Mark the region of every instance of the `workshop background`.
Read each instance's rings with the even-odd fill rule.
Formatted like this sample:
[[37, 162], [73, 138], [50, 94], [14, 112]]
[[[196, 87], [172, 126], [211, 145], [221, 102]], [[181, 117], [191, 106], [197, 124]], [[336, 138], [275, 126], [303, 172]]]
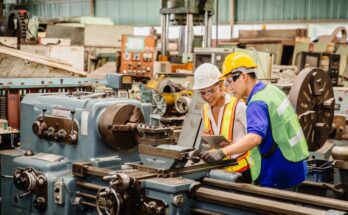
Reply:
[[[314, 214], [341, 215], [348, 213], [348, 45], [347, 40], [348, 18], [348, 0], [0, 0], [0, 214], [130, 214], [149, 214], [153, 215], [172, 214]], [[202, 138], [203, 127], [202, 114], [203, 101], [199, 92], [192, 89], [196, 68], [205, 63], [212, 63], [221, 71], [226, 56], [232, 53], [247, 53], [258, 66], [254, 69], [260, 81], [277, 86], [288, 99], [284, 105], [295, 111], [308, 147], [309, 155], [303, 162], [309, 167], [305, 180], [292, 189], [274, 189], [241, 182], [242, 173], [224, 170], [238, 164], [237, 159], [228, 159], [212, 164], [204, 162], [202, 152], [219, 147], [221, 137], [211, 136], [211, 145]]]

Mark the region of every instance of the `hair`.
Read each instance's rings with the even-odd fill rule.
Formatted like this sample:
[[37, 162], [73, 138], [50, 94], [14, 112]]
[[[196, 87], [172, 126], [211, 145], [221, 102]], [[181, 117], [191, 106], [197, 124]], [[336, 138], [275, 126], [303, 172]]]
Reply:
[[255, 72], [251, 72], [246, 74], [253, 79], [257, 79], [256, 73]]

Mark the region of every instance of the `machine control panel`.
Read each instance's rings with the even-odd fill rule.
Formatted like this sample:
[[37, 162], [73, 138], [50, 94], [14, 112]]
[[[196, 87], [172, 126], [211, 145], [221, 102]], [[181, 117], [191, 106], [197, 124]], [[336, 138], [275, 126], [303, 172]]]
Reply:
[[75, 111], [70, 111], [71, 118], [67, 118], [55, 116], [51, 115], [47, 116], [45, 114], [47, 110], [43, 108], [43, 113], [32, 125], [32, 130], [34, 134], [41, 138], [48, 140], [70, 144], [76, 144], [78, 139], [78, 126], [74, 118]]
[[336, 54], [327, 53], [313, 52], [301, 52], [300, 70], [301, 70], [308, 67], [319, 67], [325, 71], [329, 76], [331, 80], [333, 86], [338, 86], [339, 84], [339, 75], [340, 59], [340, 55]]
[[155, 47], [155, 38], [152, 36], [142, 36], [122, 35], [121, 50], [121, 64], [119, 73], [124, 74], [132, 75], [134, 77], [143, 77], [152, 78], [153, 70], [153, 63], [155, 59], [154, 53]]

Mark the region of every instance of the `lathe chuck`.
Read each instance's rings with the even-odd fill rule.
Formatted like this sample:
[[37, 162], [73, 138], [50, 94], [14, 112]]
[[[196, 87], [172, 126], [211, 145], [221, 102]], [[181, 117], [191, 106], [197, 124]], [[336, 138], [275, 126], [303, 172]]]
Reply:
[[[136, 136], [136, 132], [134, 127], [127, 125], [135, 125], [139, 123], [144, 123], [144, 117], [142, 111], [134, 105], [126, 104], [117, 104], [107, 107], [106, 110], [102, 114], [99, 120], [99, 130], [103, 140], [106, 145], [115, 150], [126, 149], [131, 149], [137, 145]], [[124, 126], [123, 129], [119, 129], [120, 126]]]

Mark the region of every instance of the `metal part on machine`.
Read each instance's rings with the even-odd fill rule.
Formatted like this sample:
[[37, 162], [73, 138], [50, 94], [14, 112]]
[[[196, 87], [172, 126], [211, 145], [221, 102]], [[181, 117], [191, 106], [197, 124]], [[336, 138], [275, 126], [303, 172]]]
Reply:
[[178, 194], [178, 195], [173, 196], [173, 203], [176, 207], [180, 207], [183, 206], [184, 202], [184, 196], [182, 194]]
[[12, 149], [19, 146], [19, 131], [16, 129], [12, 128], [8, 126], [8, 121], [4, 119], [1, 119], [1, 115], [0, 118], [0, 150], [7, 149]]
[[110, 186], [111, 186], [118, 192], [122, 192], [131, 186], [134, 186], [134, 178], [133, 178], [126, 174], [122, 173], [116, 173], [116, 174], [104, 176], [102, 180], [109, 181]]
[[106, 75], [107, 85], [109, 87], [110, 87], [115, 90], [128, 90], [132, 89], [133, 79], [131, 75], [121, 74], [115, 73], [111, 73]]
[[141, 144], [148, 144], [154, 146], [156, 146], [162, 144], [175, 144], [173, 136], [172, 138], [173, 132], [173, 131], [171, 127], [156, 126], [152, 126], [143, 124], [139, 124], [137, 129], [139, 134], [138, 143]]
[[65, 186], [63, 181], [61, 180], [57, 180], [54, 184], [54, 200], [56, 204], [64, 204], [64, 191], [63, 187]]
[[72, 119], [49, 115], [51, 116], [46, 116], [47, 109], [42, 109], [42, 115], [32, 125], [32, 129], [33, 133], [39, 137], [44, 139], [73, 145], [77, 143], [78, 133], [78, 127], [77, 123], [74, 119], [75, 110], [74, 112], [72, 109], [71, 113]]
[[16, 36], [21, 39], [24, 40], [27, 38], [27, 31], [28, 19], [30, 15], [26, 10], [13, 10], [15, 11], [10, 11], [7, 17], [5, 29], [5, 35], [8, 36]]
[[328, 214], [323, 212], [328, 209], [343, 211], [347, 211], [348, 207], [346, 201], [330, 199], [312, 195], [276, 189], [261, 187], [249, 184], [237, 183], [214, 179], [204, 178], [203, 180], [203, 184], [213, 187], [220, 188], [220, 189], [201, 187], [195, 191], [195, 197], [204, 201], [204, 199], [209, 202], [213, 201], [221, 204], [222, 203], [228, 204], [231, 206], [238, 201], [237, 207], [241, 207], [245, 206], [249, 208], [257, 211], [257, 214], [267, 214], [271, 213], [282, 214], [297, 214], [301, 211], [301, 214]]
[[137, 125], [145, 122], [143, 114], [141, 110], [134, 105], [126, 104], [116, 104], [108, 106], [101, 116], [99, 120], [99, 130], [101, 134], [103, 140], [106, 145], [115, 150], [126, 149], [130, 149], [136, 146], [137, 144], [135, 137]]
[[334, 114], [334, 110], [335, 100], [331, 80], [327, 74], [322, 70], [318, 68], [307, 68], [302, 70], [296, 78], [289, 94], [289, 99], [297, 114], [307, 142], [310, 151], [315, 151], [324, 145], [329, 135], [332, 125]]
[[32, 129], [33, 133], [39, 136], [39, 137], [43, 136], [43, 133], [44, 131], [47, 127], [45, 121], [45, 114], [47, 110], [48, 109], [43, 109], [42, 112], [42, 116], [39, 117], [37, 121], [32, 124]]
[[347, 162], [348, 162], [348, 147], [340, 146], [335, 146], [332, 150], [332, 156], [334, 160], [341, 160]]
[[97, 214], [100, 215], [108, 214], [117, 215], [120, 213], [120, 209], [122, 205], [122, 199], [120, 196], [113, 188], [109, 187], [103, 187], [98, 190], [96, 197], [96, 206]]
[[[341, 27], [336, 27], [332, 33], [330, 34], [332, 35], [323, 35], [318, 37], [318, 43], [336, 43], [336, 42], [340, 43], [345, 44], [347, 40], [347, 31], [345, 27], [339, 26]], [[341, 37], [338, 37], [339, 33], [341, 33]]]
[[333, 121], [333, 130], [334, 138], [337, 139], [348, 139], [348, 137], [346, 129], [346, 116], [344, 115], [335, 115]]
[[211, 32], [212, 24], [213, 6], [213, 1], [209, 0], [194, 0], [190, 1], [176, 0], [161, 0], [161, 6], [160, 10], [161, 18], [162, 35], [161, 42], [161, 54], [165, 55], [167, 50], [168, 44], [168, 34], [169, 26], [170, 22], [176, 25], [185, 26], [184, 31], [184, 38], [183, 40], [184, 44], [182, 44], [184, 53], [192, 53], [193, 41], [193, 26], [196, 25], [202, 24], [205, 26], [204, 39], [204, 46], [207, 47], [211, 45]]
[[33, 203], [33, 206], [38, 210], [42, 212], [46, 210], [47, 204], [47, 180], [45, 175], [41, 173], [37, 172], [31, 168], [23, 169], [17, 168], [15, 171], [13, 178], [14, 184], [17, 188], [18, 189], [26, 192], [27, 193], [15, 195], [14, 199], [16, 203], [22, 199], [23, 198], [30, 195], [31, 194], [35, 194], [36, 198]]
[[[165, 79], [161, 80], [157, 82], [156, 91], [159, 93], [173, 93], [177, 91], [177, 87], [178, 88], [180, 88], [180, 86], [172, 82], [172, 81], [168, 79]], [[178, 90], [182, 90], [183, 89], [178, 89]]]
[[[194, 148], [176, 145], [161, 145], [154, 147], [150, 145], [140, 144], [138, 147], [139, 154], [142, 162], [141, 169], [147, 169], [148, 171], [159, 170], [164, 174], [168, 174], [172, 176], [179, 174], [185, 174], [186, 171], [190, 172], [197, 171], [207, 171], [211, 169], [221, 167], [219, 166], [226, 162], [231, 165], [235, 165], [235, 160], [233, 159], [225, 160], [215, 165], [203, 164], [198, 163], [200, 159], [199, 151]], [[131, 165], [138, 169], [141, 166], [134, 164]], [[209, 168], [206, 167], [209, 166]]]
[[188, 112], [190, 104], [191, 104], [191, 98], [186, 96], [183, 96], [179, 98], [175, 101], [175, 108], [180, 114], [184, 114]]
[[48, 93], [63, 92], [73, 92], [77, 91], [82, 92], [90, 92], [94, 91], [97, 86], [101, 84], [104, 85], [106, 81], [88, 78], [22, 78], [0, 78], [0, 119], [8, 119], [8, 126], [13, 128], [20, 129], [20, 103], [24, 96], [30, 93], [36, 93], [43, 92]]
[[121, 211], [126, 199], [124, 195], [125, 194], [125, 190], [134, 185], [134, 179], [126, 174], [121, 173], [117, 173], [113, 175], [105, 175], [102, 180], [109, 181], [109, 186], [104, 186], [94, 185], [89, 183], [79, 182], [78, 185], [88, 189], [96, 190], [97, 191], [96, 195], [85, 193], [78, 191], [77, 195], [91, 200], [95, 200], [95, 204], [90, 202], [85, 202], [82, 204], [89, 206], [95, 207], [98, 215], [107, 214], [117, 215], [121, 213]]
[[163, 96], [157, 93], [153, 93], [152, 96], [153, 113], [156, 114], [160, 114], [158, 115], [162, 116], [166, 113], [167, 109], [167, 104]]
[[165, 207], [164, 203], [157, 201], [149, 201], [147, 202], [145, 201], [143, 202], [144, 206], [145, 210], [144, 210], [146, 214], [150, 214], [163, 215], [165, 214]]

